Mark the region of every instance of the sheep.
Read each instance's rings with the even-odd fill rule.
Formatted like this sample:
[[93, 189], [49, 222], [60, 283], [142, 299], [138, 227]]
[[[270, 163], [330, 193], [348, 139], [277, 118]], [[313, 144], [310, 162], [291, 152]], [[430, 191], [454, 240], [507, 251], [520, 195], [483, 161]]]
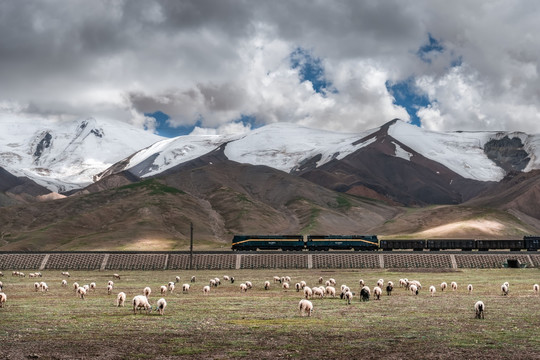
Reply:
[[474, 306], [475, 312], [475, 318], [478, 319], [484, 319], [484, 315], [485, 307], [484, 303], [481, 301], [477, 301]]
[[204, 286], [202, 290], [204, 295], [208, 295], [210, 291], [210, 286], [206, 285], [207, 286]]
[[313, 296], [313, 292], [311, 288], [307, 286], [303, 289], [304, 291], [304, 297], [307, 299], [311, 298]]
[[509, 289], [509, 282], [504, 282], [503, 284], [507, 286]]
[[[533, 291], [534, 291], [536, 295], [538, 295], [540, 291], [540, 286], [538, 284], [534, 284], [533, 287]], [[1, 284], [0, 286], [1, 288]]]
[[3, 272], [0, 271], [0, 277], [3, 277], [4, 276]]
[[84, 287], [78, 287], [77, 292], [82, 300], [84, 300], [84, 296], [86, 295], [86, 289], [85, 291]]
[[328, 297], [329, 296], [335, 297], [336, 295], [336, 289], [333, 287], [330, 286], [325, 288], [325, 293]]
[[62, 287], [66, 287], [67, 286], [67, 282], [64, 278], [64, 280], [62, 280], [61, 285]]
[[48, 290], [48, 285], [44, 282], [40, 282], [40, 284], [39, 285], [42, 292], [47, 292]]
[[409, 289], [413, 295], [418, 295], [419, 291], [417, 286], [415, 284], [411, 284], [413, 285], [410, 285]]
[[353, 298], [353, 293], [351, 291], [347, 291], [345, 294], [345, 299], [347, 300], [347, 304], [350, 305]]
[[194, 276], [192, 276], [190, 280], [191, 284], [192, 283], [196, 282], [196, 277]]
[[186, 283], [182, 285], [182, 291], [185, 293], [189, 292], [190, 286], [190, 284]]
[[373, 288], [373, 293], [375, 300], [380, 300], [380, 298], [382, 294], [382, 289], [378, 286], [377, 286]]
[[175, 287], [174, 283], [169, 283], [168, 287], [168, 291], [172, 294], [174, 292], [175, 288]]
[[114, 282], [110, 280], [108, 281], [108, 285], [113, 286], [114, 286]]
[[299, 305], [300, 316], [305, 316], [306, 313], [309, 318], [312, 315], [313, 311], [313, 305], [311, 301], [305, 299], [301, 299], [303, 300], [300, 300]]
[[285, 277], [281, 277], [280, 279], [280, 283], [284, 283], [285, 281]]
[[504, 296], [508, 295], [509, 291], [509, 288], [506, 284], [506, 283], [501, 286], [502, 295]]
[[446, 282], [442, 282], [440, 285], [442, 293], [445, 289], [447, 289], [447, 284]]
[[165, 299], [164, 298], [160, 298], [156, 303], [156, 312], [157, 310], [159, 314], [162, 315], [164, 314], [164, 310], [167, 305], [167, 303]]
[[332, 284], [328, 279], [325, 283], [325, 286], [332, 286]]
[[180, 282], [180, 276], [175, 276], [175, 282], [178, 283]]
[[415, 280], [410, 280], [412, 281], [408, 281], [407, 286], [407, 287], [410, 291], [410, 286], [415, 285], [419, 291], [420, 290], [422, 289], [421, 283], [419, 281]]
[[240, 286], [241, 293], [242, 292], [247, 292], [248, 288], [246, 284], [245, 283], [241, 283]]
[[34, 284], [34, 291], [37, 292], [40, 288], [40, 283], [36, 282]]
[[289, 283], [285, 282], [284, 282], [282, 286], [284, 290], [288, 290], [289, 288]]
[[226, 281], [230, 281], [230, 277], [226, 275], [224, 277], [223, 275], [223, 280]]
[[114, 280], [115, 279], [116, 279], [120, 280], [121, 278], [121, 276], [119, 274], [115, 273], [113, 275]]
[[392, 281], [388, 281], [387, 287], [386, 288], [387, 296], [391, 296], [391, 292], [393, 291], [393, 287], [394, 285]]
[[118, 307], [122, 306], [123, 307], [125, 306], [126, 294], [123, 292], [119, 292], [116, 299], [116, 306]]
[[61, 275], [63, 276], [70, 277], [70, 273], [68, 272], [62, 272]]
[[458, 287], [457, 282], [453, 282], [455, 281], [451, 282], [451, 287], [453, 291], [456, 291]]
[[79, 287], [79, 284], [76, 282], [73, 283], [73, 288], [75, 292], [76, 292]]
[[96, 290], [96, 284], [97, 283], [93, 282], [91, 283], [90, 284], [90, 289], [94, 291]]
[[341, 290], [340, 299], [344, 299], [345, 295], [346, 292], [351, 290], [350, 289], [348, 286], [344, 285], [342, 285]]
[[320, 296], [318, 297], [322, 298], [324, 297], [324, 293], [325, 291], [320, 287], [315, 287], [313, 288], [312, 289], [313, 297], [316, 296]]
[[429, 291], [431, 295], [432, 298], [436, 292], [436, 290], [435, 286], [431, 285], [433, 286], [430, 286]]
[[300, 280], [300, 285], [302, 289], [306, 286], [307, 286], [307, 283], [306, 282], [302, 280], [301, 282]]
[[331, 284], [331, 286], [335, 286], [336, 284], [336, 280], [332, 278], [329, 279], [329, 280]]
[[318, 282], [320, 284], [322, 284], [324, 280], [323, 277], [319, 277]]
[[295, 286], [296, 291], [299, 292], [302, 288], [300, 283], [296, 283]]
[[473, 286], [472, 284], [468, 284], [467, 289], [468, 289], [468, 293], [471, 294], [473, 290]]
[[408, 282], [404, 279], [400, 279], [399, 282], [399, 286], [402, 287], [406, 287], [407, 283]]
[[151, 289], [150, 287], [146, 287], [143, 289], [143, 293], [145, 297], [149, 298], [151, 293]]
[[291, 281], [291, 277], [289, 276], [285, 276], [285, 281], [290, 283]]
[[107, 285], [107, 294], [110, 295], [111, 295], [113, 288], [113, 286], [111, 285]]
[[5, 293], [1, 292], [0, 293], [0, 308], [3, 308], [4, 307], [7, 300], [7, 295]]
[[33, 273], [29, 273], [29, 278], [33, 278], [38, 276], [37, 275]]
[[217, 283], [216, 283], [215, 279], [211, 279], [209, 282], [209, 286], [212, 287], [217, 287]]
[[379, 279], [376, 284], [376, 286], [382, 289], [384, 282], [384, 280], [383, 279]]
[[246, 281], [245, 284], [246, 285], [248, 289], [252, 289], [253, 287], [252, 283], [250, 281]]
[[88, 284], [85, 284], [83, 287], [87, 293], [89, 291], [90, 287]]
[[136, 310], [139, 309], [140, 312], [143, 309], [147, 311], [147, 313], [151, 310], [151, 306], [146, 296], [142, 295], [138, 295], [134, 297], [132, 301], [133, 309], [134, 314], [136, 314]]
[[165, 294], [167, 291], [167, 286], [163, 285], [160, 287], [160, 291], [161, 295]]
[[235, 281], [235, 278], [231, 276], [230, 281], [232, 285]]
[[367, 286], [363, 286], [360, 292], [361, 301], [369, 301], [370, 295], [371, 295], [371, 291], [369, 287]]
[[273, 279], [274, 283], [279, 283], [277, 282], [281, 283], [281, 280], [279, 276], [273, 276]]
[[270, 283], [269, 281], [265, 281], [264, 285], [264, 289], [267, 290], [271, 289], [270, 288]]
[[3, 284], [0, 280], [0, 291], [1, 291], [3, 287]]
[[221, 280], [217, 277], [213, 279], [215, 280], [216, 283], [216, 286], [221, 285]]

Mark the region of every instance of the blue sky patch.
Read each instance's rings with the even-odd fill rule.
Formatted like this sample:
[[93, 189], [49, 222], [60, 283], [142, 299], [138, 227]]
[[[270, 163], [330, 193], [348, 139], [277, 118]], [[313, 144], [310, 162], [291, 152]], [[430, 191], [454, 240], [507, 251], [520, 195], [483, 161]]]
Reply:
[[193, 125], [185, 126], [181, 126], [175, 127], [171, 126], [169, 119], [171, 118], [166, 114], [160, 111], [157, 111], [153, 113], [144, 113], [145, 116], [154, 118], [156, 121], [156, 133], [161, 136], [170, 138], [190, 134], [196, 126], [201, 126], [200, 121]]
[[395, 83], [386, 82], [386, 87], [389, 92], [394, 98], [394, 104], [405, 108], [410, 117], [412, 125], [420, 126], [421, 122], [417, 115], [419, 108], [428, 106], [430, 102], [427, 96], [423, 94], [419, 94], [414, 85], [414, 80], [412, 77], [403, 81]]
[[417, 52], [417, 56], [426, 63], [431, 63], [432, 61], [431, 56], [435, 53], [442, 53], [444, 50], [444, 48], [438, 40], [433, 37], [429, 32], [428, 34], [428, 43], [420, 47]]
[[291, 69], [298, 69], [300, 78], [300, 82], [310, 81], [315, 92], [316, 92], [324, 96], [328, 93], [337, 93], [337, 91], [329, 80], [325, 76], [325, 71], [321, 59], [312, 55], [310, 52], [299, 47], [291, 53], [290, 57]]

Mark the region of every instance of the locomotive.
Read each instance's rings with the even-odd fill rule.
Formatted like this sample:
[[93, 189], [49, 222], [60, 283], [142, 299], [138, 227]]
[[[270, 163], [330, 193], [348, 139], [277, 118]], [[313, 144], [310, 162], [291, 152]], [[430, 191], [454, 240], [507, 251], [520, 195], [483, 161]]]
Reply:
[[521, 239], [484, 240], [470, 239], [397, 239], [381, 240], [375, 235], [247, 235], [235, 235], [232, 241], [232, 251], [252, 251], [259, 250], [310, 251], [346, 250], [363, 251], [381, 251], [404, 250], [423, 251], [456, 250], [469, 251], [476, 250], [480, 251], [499, 250], [522, 251], [520, 250], [535, 251], [540, 250], [540, 236], [525, 236]]

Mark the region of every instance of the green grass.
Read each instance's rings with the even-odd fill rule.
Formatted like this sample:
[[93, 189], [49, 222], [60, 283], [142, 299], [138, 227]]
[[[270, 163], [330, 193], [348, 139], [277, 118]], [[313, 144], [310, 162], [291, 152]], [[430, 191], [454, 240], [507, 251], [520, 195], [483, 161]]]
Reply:
[[[36, 354], [43, 358], [63, 358], [76, 356], [74, 351], [83, 351], [86, 357], [97, 357], [105, 351], [110, 352], [112, 358], [154, 358], [158, 357], [201, 358], [321, 358], [361, 357], [370, 358], [481, 358], [534, 358], [540, 351], [540, 297], [533, 294], [532, 284], [540, 282], [540, 272], [536, 269], [489, 269], [440, 272], [398, 272], [386, 270], [287, 270], [121, 271], [122, 279], [115, 281], [114, 293], [126, 291], [128, 303], [124, 308], [114, 306], [115, 295], [107, 296], [105, 287], [113, 272], [85, 271], [72, 271], [68, 288], [62, 288], [60, 271], [43, 271], [43, 278], [37, 280], [47, 282], [50, 289], [48, 293], [33, 292], [34, 279], [11, 277], [9, 270], [2, 279], [8, 299], [6, 306], [0, 309], [0, 341], [3, 357], [24, 358]], [[384, 294], [381, 300], [362, 303], [356, 297], [350, 306], [338, 298], [313, 299], [314, 313], [312, 317], [300, 317], [296, 307], [302, 295], [294, 290], [285, 291], [271, 280], [274, 275], [292, 277], [292, 283], [304, 280], [311, 286], [318, 286], [317, 277], [336, 278], [338, 292], [341, 284], [347, 284], [358, 294], [358, 280], [362, 278], [372, 288], [379, 277], [397, 283], [400, 278], [417, 279], [424, 285], [419, 296], [412, 296], [397, 285], [391, 297]], [[151, 304], [160, 297], [159, 286], [173, 280], [177, 274], [182, 278], [174, 293], [163, 295], [168, 303], [164, 316], [140, 314], [133, 315], [128, 302], [146, 286], [152, 287]], [[201, 290], [210, 278], [221, 277], [225, 274], [235, 276], [235, 284], [224, 283], [205, 297]], [[75, 280], [81, 285], [95, 281], [99, 288], [82, 300], [76, 297], [71, 287]], [[473, 304], [480, 299], [486, 304], [486, 320], [474, 320]], [[459, 285], [457, 292], [438, 290], [441, 281], [457, 281]], [[198, 279], [188, 294], [181, 293], [181, 284], [188, 281], [192, 274]], [[239, 284], [247, 280], [253, 281], [254, 288], [246, 293], [240, 293]], [[500, 285], [505, 281], [510, 281], [510, 296], [500, 296]], [[437, 285], [436, 297], [430, 297], [427, 290], [430, 285]], [[270, 291], [262, 290], [265, 279], [272, 282]], [[469, 295], [466, 290], [468, 282], [474, 285], [473, 295]]]
[[126, 190], [131, 189], [138, 189], [143, 188], [141, 189], [149, 190], [151, 195], [177, 194], [184, 194], [183, 191], [173, 187], [171, 187], [161, 183], [154, 179], [148, 179], [120, 187], [119, 186], [118, 191]]

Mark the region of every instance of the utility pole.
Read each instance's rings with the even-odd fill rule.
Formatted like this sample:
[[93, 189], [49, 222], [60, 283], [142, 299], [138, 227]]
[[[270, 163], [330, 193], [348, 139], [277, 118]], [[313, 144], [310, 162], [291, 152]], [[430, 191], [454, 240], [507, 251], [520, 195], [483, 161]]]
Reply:
[[192, 270], [193, 268], [193, 224], [191, 221], [190, 226], [190, 252], [189, 269]]

